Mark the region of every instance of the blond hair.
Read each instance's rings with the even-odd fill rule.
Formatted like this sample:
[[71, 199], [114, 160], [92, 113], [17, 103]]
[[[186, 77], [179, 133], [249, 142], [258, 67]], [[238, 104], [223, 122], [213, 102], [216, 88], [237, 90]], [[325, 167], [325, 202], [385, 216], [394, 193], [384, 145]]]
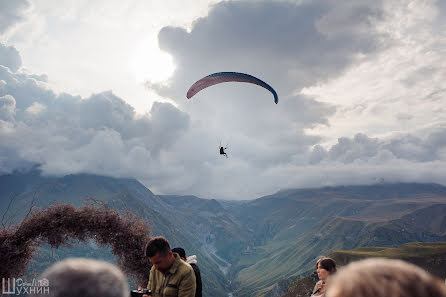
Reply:
[[351, 263], [345, 267], [339, 270], [339, 272], [333, 276], [327, 290], [326, 297], [385, 297], [389, 296], [396, 297], [446, 297], [446, 287], [441, 281], [417, 266], [400, 260], [374, 258]]

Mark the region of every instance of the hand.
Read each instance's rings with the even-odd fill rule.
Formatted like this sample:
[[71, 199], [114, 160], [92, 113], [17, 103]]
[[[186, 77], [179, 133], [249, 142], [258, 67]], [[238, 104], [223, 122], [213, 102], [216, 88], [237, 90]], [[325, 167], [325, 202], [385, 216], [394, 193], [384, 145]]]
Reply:
[[322, 281], [321, 285], [320, 290], [321, 293], [325, 293], [325, 292], [327, 289], [327, 282], [323, 281]]

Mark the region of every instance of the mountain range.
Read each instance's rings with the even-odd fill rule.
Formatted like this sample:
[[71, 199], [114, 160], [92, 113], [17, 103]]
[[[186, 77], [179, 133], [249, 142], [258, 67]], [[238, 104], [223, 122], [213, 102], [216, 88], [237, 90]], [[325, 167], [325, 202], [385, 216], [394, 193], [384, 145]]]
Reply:
[[[18, 172], [0, 176], [0, 213], [7, 224], [20, 221], [32, 204], [43, 208], [55, 202], [64, 202], [79, 206], [92, 198], [103, 201], [111, 207], [121, 210], [128, 210], [150, 221], [153, 236], [164, 235], [173, 246], [183, 246], [189, 255], [196, 254], [202, 271], [204, 296], [251, 296], [279, 296], [285, 293], [288, 284], [311, 273], [317, 257], [328, 254], [333, 250], [347, 250], [365, 246], [396, 247], [409, 242], [429, 242], [446, 241], [446, 187], [436, 184], [405, 183], [331, 187], [312, 189], [292, 189], [280, 191], [271, 195], [248, 201], [227, 201], [201, 198], [189, 195], [156, 195], [135, 179], [122, 179], [86, 174], [69, 175], [61, 177], [44, 177], [37, 170], [29, 172]], [[52, 262], [70, 255], [88, 255], [112, 261], [113, 257], [109, 251], [96, 247], [93, 241], [81, 247], [51, 251], [43, 247], [30, 266], [30, 270], [41, 271]]]

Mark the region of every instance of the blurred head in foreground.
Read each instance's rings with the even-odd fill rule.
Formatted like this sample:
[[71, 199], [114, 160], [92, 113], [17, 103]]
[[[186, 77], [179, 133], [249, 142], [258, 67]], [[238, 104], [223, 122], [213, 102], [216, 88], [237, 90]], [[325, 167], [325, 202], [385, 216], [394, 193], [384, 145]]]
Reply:
[[71, 258], [54, 264], [43, 273], [39, 278], [48, 280], [49, 288], [48, 292], [34, 296], [59, 297], [91, 297], [96, 296], [119, 297], [127, 297], [129, 294], [129, 288], [125, 277], [118, 267], [107, 262], [81, 258]]
[[354, 262], [341, 269], [333, 277], [327, 290], [326, 297], [386, 297], [390, 296], [395, 297], [446, 297], [446, 287], [443, 282], [436, 278], [417, 266], [400, 260], [396, 260], [376, 258]]

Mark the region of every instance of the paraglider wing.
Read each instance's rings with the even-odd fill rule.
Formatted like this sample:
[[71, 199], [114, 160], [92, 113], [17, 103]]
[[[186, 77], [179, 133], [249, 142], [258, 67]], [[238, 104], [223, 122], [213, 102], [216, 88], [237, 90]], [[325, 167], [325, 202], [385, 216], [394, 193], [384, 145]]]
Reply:
[[263, 81], [255, 77], [248, 74], [241, 73], [235, 72], [219, 72], [207, 76], [199, 80], [193, 84], [190, 88], [187, 93], [187, 98], [189, 99], [197, 93], [207, 87], [217, 84], [227, 82], [242, 82], [255, 84], [264, 88], [268, 90], [273, 94], [275, 103], [278, 104], [278, 96], [275, 90], [269, 85]]

